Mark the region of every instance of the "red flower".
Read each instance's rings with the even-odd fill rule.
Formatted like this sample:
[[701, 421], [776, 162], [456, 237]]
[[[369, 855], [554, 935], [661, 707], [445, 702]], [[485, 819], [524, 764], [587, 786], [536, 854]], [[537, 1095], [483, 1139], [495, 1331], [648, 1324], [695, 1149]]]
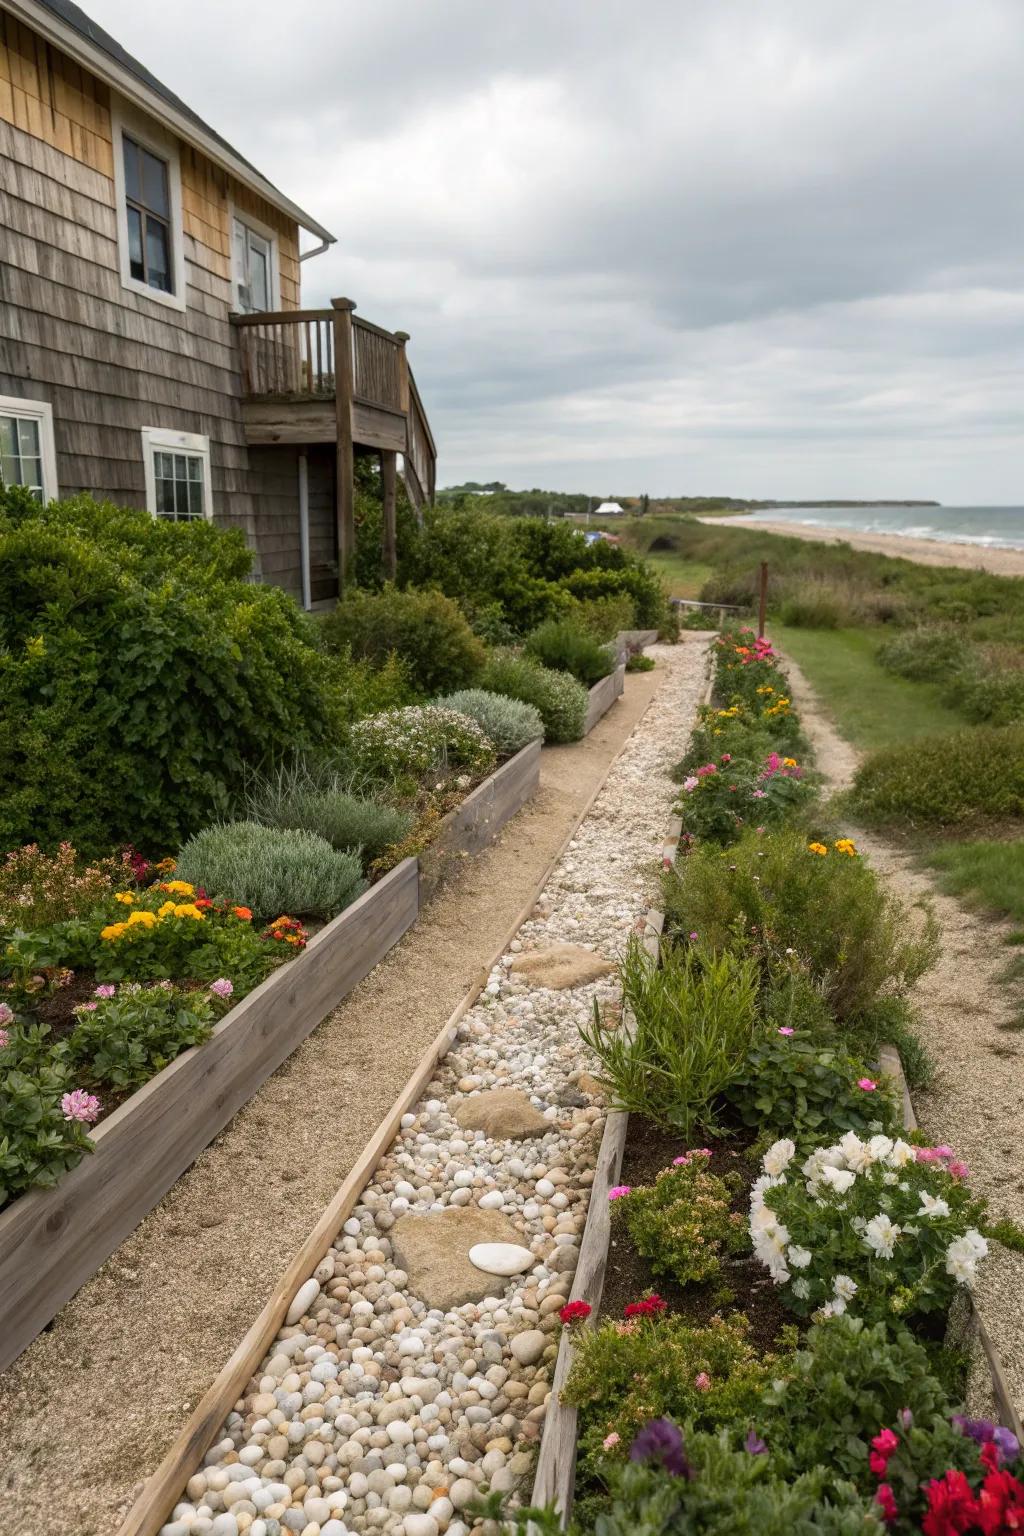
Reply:
[[997, 1472], [1000, 1465], [1000, 1452], [994, 1440], [986, 1443], [980, 1448], [980, 1459], [988, 1472]]
[[658, 1294], [653, 1294], [633, 1304], [628, 1304], [624, 1309], [624, 1317], [629, 1318], [636, 1316], [647, 1316], [660, 1314], [667, 1309], [667, 1304]]
[[562, 1323], [568, 1325], [575, 1321], [584, 1319], [590, 1316], [592, 1311], [591, 1305], [582, 1300], [576, 1300], [568, 1303], [560, 1309], [559, 1316]]
[[966, 1476], [959, 1470], [949, 1469], [942, 1480], [932, 1480], [927, 1486], [928, 1511], [924, 1516], [921, 1529], [925, 1536], [962, 1536], [977, 1520], [979, 1509]]
[[877, 1477], [883, 1478], [886, 1474], [888, 1465], [888, 1458], [876, 1451], [872, 1451], [869, 1456], [869, 1466], [872, 1473]]
[[208, 910], [213, 907], [213, 903], [210, 899], [203, 897], [199, 897], [195, 900], [194, 905], [201, 910]]
[[1001, 1536], [1005, 1532], [1024, 1529], [1024, 1486], [1006, 1470], [991, 1472], [986, 1478], [977, 1500], [976, 1521], [984, 1536]]
[[876, 1491], [875, 1502], [879, 1505], [884, 1522], [888, 1524], [894, 1522], [898, 1517], [898, 1510], [892, 1489], [888, 1483], [881, 1483]]
[[872, 1472], [879, 1477], [885, 1477], [889, 1458], [898, 1449], [899, 1441], [895, 1433], [889, 1428], [884, 1428], [871, 1440], [872, 1451], [869, 1457], [869, 1465]]

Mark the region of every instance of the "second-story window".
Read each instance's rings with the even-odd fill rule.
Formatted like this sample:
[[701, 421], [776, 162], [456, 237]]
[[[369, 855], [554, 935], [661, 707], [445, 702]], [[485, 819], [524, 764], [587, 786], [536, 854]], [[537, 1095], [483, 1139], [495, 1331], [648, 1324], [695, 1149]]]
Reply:
[[234, 300], [237, 310], [242, 313], [263, 313], [277, 308], [275, 273], [275, 244], [269, 234], [255, 228], [245, 220], [234, 216], [232, 220], [232, 237]]
[[164, 293], [174, 292], [172, 260], [170, 188], [167, 162], [136, 141], [127, 132], [122, 135], [129, 253], [129, 267], [132, 278]]

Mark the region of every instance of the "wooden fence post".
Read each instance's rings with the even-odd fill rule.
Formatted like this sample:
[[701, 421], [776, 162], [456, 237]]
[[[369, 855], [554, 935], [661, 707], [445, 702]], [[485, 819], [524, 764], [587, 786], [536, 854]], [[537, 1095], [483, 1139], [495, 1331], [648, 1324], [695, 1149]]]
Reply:
[[765, 633], [768, 573], [768, 566], [767, 562], [762, 561], [760, 565], [759, 590], [758, 638], [763, 638]]
[[385, 580], [394, 581], [397, 573], [396, 487], [397, 471], [397, 453], [393, 450], [382, 450], [380, 455], [383, 493], [383, 524], [382, 551]]
[[354, 491], [354, 454], [352, 430], [352, 412], [354, 391], [352, 337], [352, 313], [357, 305], [347, 298], [338, 298], [331, 301], [334, 312], [334, 346], [336, 405], [336, 510], [338, 541], [339, 597], [343, 596], [350, 577], [355, 551]]

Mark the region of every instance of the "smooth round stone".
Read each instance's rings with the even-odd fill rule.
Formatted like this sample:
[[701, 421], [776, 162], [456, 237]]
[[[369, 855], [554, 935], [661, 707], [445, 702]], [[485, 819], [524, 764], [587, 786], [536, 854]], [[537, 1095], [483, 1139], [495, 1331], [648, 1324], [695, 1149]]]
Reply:
[[320, 1290], [319, 1282], [314, 1278], [310, 1278], [296, 1292], [286, 1315], [286, 1325], [292, 1325], [296, 1323], [305, 1315], [317, 1296]]
[[519, 1245], [510, 1243], [481, 1243], [473, 1246], [469, 1251], [468, 1257], [475, 1267], [489, 1273], [502, 1276], [512, 1276], [523, 1272], [533, 1267], [537, 1261], [536, 1257], [527, 1249]]
[[511, 1352], [519, 1364], [526, 1366], [535, 1364], [542, 1354], [547, 1343], [547, 1337], [541, 1330], [528, 1330], [514, 1335], [510, 1343]]
[[488, 1210], [494, 1210], [501, 1209], [504, 1204], [504, 1194], [499, 1190], [493, 1190], [487, 1192], [481, 1196], [478, 1202], [480, 1208]]

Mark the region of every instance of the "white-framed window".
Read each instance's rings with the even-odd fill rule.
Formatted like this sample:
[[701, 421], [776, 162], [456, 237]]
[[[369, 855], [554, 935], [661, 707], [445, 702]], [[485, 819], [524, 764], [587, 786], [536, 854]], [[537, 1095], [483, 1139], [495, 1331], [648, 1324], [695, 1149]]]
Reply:
[[157, 126], [122, 104], [112, 110], [114, 175], [121, 279], [125, 288], [181, 310], [185, 309], [185, 276], [180, 161], [177, 142]]
[[233, 205], [229, 205], [232, 252], [232, 306], [237, 313], [259, 313], [277, 311], [280, 307], [280, 288], [277, 239], [275, 232], [248, 214], [239, 213]]
[[190, 521], [213, 518], [209, 438], [203, 435], [146, 427], [142, 431], [147, 507], [153, 516], [173, 521]]
[[48, 502], [59, 495], [54, 442], [52, 408], [49, 403], [15, 397], [0, 396], [0, 484], [24, 486], [39, 502]]

